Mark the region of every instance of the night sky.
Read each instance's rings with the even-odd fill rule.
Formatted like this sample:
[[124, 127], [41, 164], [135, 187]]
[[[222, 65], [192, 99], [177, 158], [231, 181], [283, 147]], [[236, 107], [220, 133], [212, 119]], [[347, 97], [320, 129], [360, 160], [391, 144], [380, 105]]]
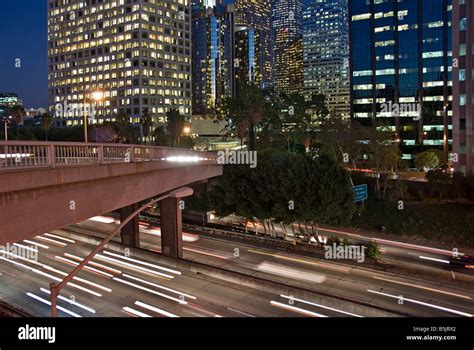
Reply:
[[[47, 73], [47, 0], [15, 0], [13, 1], [1, 1], [0, 19], [0, 92], [7, 92], [17, 93], [24, 103], [25, 107], [29, 108], [48, 107]], [[17, 58], [21, 58], [21, 68], [15, 68], [15, 62]]]

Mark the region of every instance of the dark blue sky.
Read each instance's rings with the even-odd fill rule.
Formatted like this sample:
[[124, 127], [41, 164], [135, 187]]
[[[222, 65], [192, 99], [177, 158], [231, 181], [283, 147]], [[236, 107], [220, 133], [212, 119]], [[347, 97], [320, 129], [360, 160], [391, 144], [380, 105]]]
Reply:
[[[13, 1], [1, 1], [0, 18], [0, 92], [13, 92], [18, 94], [27, 108], [47, 107], [48, 101], [47, 76], [47, 0], [15, 0]], [[21, 59], [21, 68], [15, 68], [15, 58]]]

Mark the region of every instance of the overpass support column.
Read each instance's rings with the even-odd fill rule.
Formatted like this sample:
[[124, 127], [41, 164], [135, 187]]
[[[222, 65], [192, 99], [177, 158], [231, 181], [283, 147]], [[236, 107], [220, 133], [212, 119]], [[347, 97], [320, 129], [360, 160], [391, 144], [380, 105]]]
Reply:
[[[132, 219], [127, 225], [122, 228], [121, 235], [121, 240], [122, 244], [132, 248], [140, 248], [139, 219], [138, 215]], [[140, 204], [136, 203], [123, 208], [119, 209], [120, 217], [121, 221], [123, 221], [135, 211], [139, 209], [139, 205]]]
[[161, 236], [162, 254], [169, 257], [177, 259], [178, 258], [183, 258], [182, 229], [182, 214], [179, 205], [180, 199], [171, 197], [161, 201], [161, 208], [160, 212], [161, 220]]

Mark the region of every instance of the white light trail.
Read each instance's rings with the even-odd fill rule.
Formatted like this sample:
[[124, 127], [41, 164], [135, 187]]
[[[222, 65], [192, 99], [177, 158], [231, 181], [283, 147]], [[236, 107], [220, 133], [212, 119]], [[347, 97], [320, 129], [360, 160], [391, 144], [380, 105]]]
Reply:
[[[20, 266], [26, 269], [43, 276], [54, 280], [60, 282], [62, 281], [62, 279], [39, 270], [31, 267], [3, 257], [0, 257], [0, 259], [18, 266]], [[102, 294], [96, 292], [84, 287], [78, 285], [72, 282], [70, 282], [66, 285], [77, 289], [78, 289], [98, 297], [102, 297]]]
[[[84, 265], [84, 270], [91, 272], [110, 278], [111, 278], [115, 275], [110, 274], [94, 268], [90, 267], [86, 265], [85, 267]], [[79, 263], [69, 259], [58, 256], [55, 256], [55, 259], [64, 262], [68, 264], [71, 264], [78, 267]]]
[[[28, 296], [49, 306], [51, 306], [51, 302], [40, 297], [30, 292], [26, 293]], [[61, 311], [65, 312], [65, 313], [77, 318], [80, 318], [83, 317], [78, 314], [68, 310], [61, 306], [57, 306], [57, 309]]]
[[312, 273], [311, 272], [301, 271], [297, 269], [289, 268], [282, 265], [276, 265], [265, 261], [257, 266], [257, 270], [268, 273], [298, 280], [303, 281], [320, 284], [326, 280], [325, 276]]
[[300, 313], [313, 317], [320, 317], [325, 318], [329, 316], [327, 316], [317, 313], [307, 310], [293, 306], [274, 301], [271, 301], [271, 305], [281, 308]]
[[171, 273], [178, 274], [176, 275], [181, 275], [181, 272], [179, 271], [167, 268], [157, 265], [149, 263], [139, 260], [131, 258], [117, 254], [107, 251], [102, 252], [107, 255], [108, 255], [122, 259], [136, 263], [145, 266], [151, 267]]
[[142, 279], [130, 275], [124, 274], [123, 273], [123, 277], [125, 277], [154, 287], [165, 290], [172, 293], [176, 294], [181, 295], [190, 299], [192, 299], [196, 300], [197, 298], [194, 296], [180, 292], [176, 290], [159, 285]]
[[[96, 312], [95, 310], [89, 307], [75, 301], [71, 299], [69, 299], [63, 296], [59, 295], [58, 298], [59, 299], [64, 301], [70, 304], [78, 307], [93, 314], [97, 313]], [[51, 294], [50, 290], [44, 288], [40, 288], [41, 291], [49, 295]]]
[[[90, 262], [86, 265], [90, 265], [96, 267], [101, 268], [112, 273], [117, 274], [122, 274], [122, 271], [121, 271], [105, 265], [91, 261], [88, 261]], [[80, 257], [67, 253], [65, 253], [64, 256], [80, 261], [83, 261], [84, 259]]]
[[283, 298], [291, 300], [296, 301], [310, 305], [322, 308], [329, 310], [334, 311], [348, 315], [356, 317], [362, 318], [363, 316], [351, 313], [337, 309], [329, 307], [315, 303], [311, 302], [305, 300], [292, 297], [293, 296], [279, 295]]
[[44, 249], [49, 249], [49, 246], [42, 244], [39, 243], [34, 241], [29, 240], [25, 240], [22, 242], [37, 246]]
[[162, 277], [170, 279], [174, 279], [174, 276], [169, 275], [153, 270], [143, 267], [142, 267], [122, 261], [112, 258], [97, 254], [95, 258], [98, 259], [107, 261], [110, 263], [122, 266], [125, 266], [129, 268], [134, 269], [138, 271], [145, 272]]
[[66, 242], [74, 244], [75, 243], [77, 243], [74, 240], [70, 239], [60, 236], [49, 233], [45, 233], [44, 236], [60, 239], [58, 240], [62, 240]]
[[[448, 312], [456, 314], [467, 317], [473, 317], [473, 315], [471, 314], [456, 310], [444, 307], [431, 304], [412, 299], [403, 297], [403, 301], [411, 302], [417, 304], [429, 307]], [[400, 299], [401, 297], [399, 296], [375, 291], [371, 290], [367, 290], [368, 292], [388, 297], [396, 299]]]
[[132, 314], [132, 315], [144, 318], [151, 318], [153, 317], [149, 315], [142, 312], [129, 307], [124, 307], [122, 310], [125, 312]]
[[156, 291], [139, 285], [122, 279], [115, 277], [114, 276], [113, 280], [136, 288], [162, 297], [167, 299], [172, 300], [181, 304], [186, 304], [188, 303], [184, 300], [173, 297]]
[[135, 304], [136, 305], [149, 310], [160, 314], [167, 317], [176, 318], [177, 318], [181, 317], [177, 315], [151, 305], [149, 305], [139, 301], [136, 301]]
[[40, 236], [36, 236], [35, 238], [41, 240], [57, 245], [62, 247], [66, 247], [67, 245], [68, 244], [58, 241], [48, 238]]

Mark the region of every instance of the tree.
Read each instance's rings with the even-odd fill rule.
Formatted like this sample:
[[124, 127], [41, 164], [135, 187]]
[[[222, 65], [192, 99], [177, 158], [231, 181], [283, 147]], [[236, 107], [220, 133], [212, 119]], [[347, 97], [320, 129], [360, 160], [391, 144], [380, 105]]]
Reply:
[[8, 108], [7, 112], [7, 116], [11, 116], [12, 117], [15, 124], [16, 133], [16, 137], [18, 140], [19, 126], [23, 120], [23, 119], [26, 114], [26, 112], [24, 108], [20, 105], [16, 105], [9, 108]]
[[53, 120], [53, 116], [48, 112], [41, 114], [41, 127], [42, 129], [45, 133], [45, 141], [48, 141], [48, 133], [51, 127], [52, 122]]
[[172, 147], [179, 147], [180, 143], [180, 139], [182, 134], [185, 123], [185, 118], [179, 111], [175, 109], [171, 109], [166, 113], [167, 119], [167, 130], [169, 134], [171, 139]]
[[381, 252], [376, 242], [374, 241], [370, 241], [367, 246], [366, 252], [366, 256], [370, 259], [377, 260], [380, 258], [381, 254]]
[[431, 150], [426, 150], [428, 151], [422, 152], [417, 154], [415, 160], [415, 164], [418, 169], [423, 170], [427, 169], [430, 170], [435, 168], [439, 166], [440, 164], [440, 159], [439, 159], [437, 154]]
[[355, 209], [349, 175], [340, 165], [328, 157], [313, 158], [305, 154], [297, 154], [284, 151], [264, 150], [259, 153], [259, 166], [253, 170], [244, 165], [228, 165], [224, 167], [224, 174], [209, 195], [209, 202], [218, 216], [222, 217], [233, 213], [253, 222], [261, 222], [266, 232], [275, 235], [275, 224], [281, 225], [283, 231], [287, 232], [288, 224], [295, 233], [295, 224], [299, 226], [299, 231], [306, 234], [307, 230], [303, 229], [302, 225], [308, 225], [314, 235], [316, 223], [327, 224], [342, 224], [350, 222]]
[[268, 102], [264, 93], [259, 86], [251, 84], [244, 84], [239, 89], [237, 97], [233, 98], [228, 98], [224, 101], [223, 108], [227, 117], [230, 121], [229, 126], [236, 134], [243, 145], [243, 140], [245, 136], [248, 136], [248, 146], [250, 150], [256, 150], [257, 146], [257, 126], [261, 121], [268, 107]]

